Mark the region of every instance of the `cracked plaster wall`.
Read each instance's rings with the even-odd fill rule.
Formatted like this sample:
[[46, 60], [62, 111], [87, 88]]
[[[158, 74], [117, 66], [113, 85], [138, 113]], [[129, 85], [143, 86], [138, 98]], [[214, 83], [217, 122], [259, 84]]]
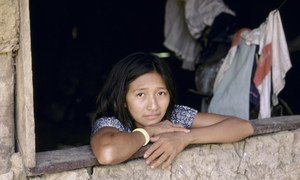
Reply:
[[293, 131], [287, 131], [251, 137], [239, 142], [231, 144], [216, 144], [202, 145], [189, 148], [180, 153], [176, 159], [170, 167], [166, 169], [157, 169], [153, 170], [146, 165], [143, 159], [132, 160], [128, 162], [113, 166], [98, 166], [90, 168], [82, 169], [66, 172], [51, 174], [46, 174], [41, 176], [28, 178], [32, 180], [52, 180], [56, 179], [61, 180], [114, 179], [119, 179], [158, 180], [177, 180], [187, 179], [191, 180], [195, 179], [208, 180], [223, 180], [233, 179], [244, 180], [273, 179], [296, 180], [300, 179], [300, 129]]
[[19, 26], [18, 0], [0, 0], [0, 174], [8, 172], [10, 168], [9, 160], [14, 151], [14, 84], [15, 80], [14, 75], [14, 68], [13, 66], [14, 62], [13, 51], [17, 49], [18, 34]]

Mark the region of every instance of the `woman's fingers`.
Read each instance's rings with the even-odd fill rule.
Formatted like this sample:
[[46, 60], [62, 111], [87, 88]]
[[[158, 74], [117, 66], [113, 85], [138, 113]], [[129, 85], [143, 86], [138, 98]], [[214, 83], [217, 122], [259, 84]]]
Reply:
[[174, 124], [169, 121], [168, 122], [168, 123], [170, 126], [171, 133], [172, 132], [178, 131], [183, 132], [190, 132], [190, 130], [185, 128], [183, 125], [179, 124]]
[[164, 124], [168, 126], [164, 129], [167, 130], [169, 132], [174, 132], [178, 131], [183, 132], [190, 132], [190, 130], [185, 128], [183, 125], [179, 124], [174, 124], [167, 120], [163, 122], [165, 123]]
[[[152, 147], [150, 147], [145, 153], [145, 157], [147, 157], [146, 160], [146, 164], [150, 165], [151, 168], [156, 168], [162, 165], [162, 164], [166, 164], [163, 166], [167, 167], [172, 161], [169, 161], [171, 152], [167, 149], [169, 148], [163, 145], [165, 144], [160, 144], [158, 145], [153, 147], [153, 149], [150, 149]], [[159, 143], [155, 143], [153, 145], [157, 144]], [[151, 151], [147, 152], [149, 149]], [[148, 154], [149, 153], [151, 154]]]
[[169, 154], [165, 153], [162, 154], [155, 160], [151, 163], [150, 167], [152, 168], [156, 168], [160, 166], [162, 164], [169, 158]]
[[153, 161], [154, 161], [160, 157], [164, 152], [162, 148], [158, 148], [157, 150], [152, 153], [152, 154], [147, 157], [149, 158], [146, 158], [146, 164], [150, 164], [152, 168], [152, 165]]
[[158, 149], [159, 149], [160, 145], [160, 144], [161, 143], [157, 142], [153, 144], [146, 150], [146, 152], [144, 154], [144, 158], [146, 158], [148, 160], [147, 158], [151, 155]]
[[150, 136], [153, 136], [165, 133], [174, 132], [183, 132], [187, 133], [191, 131], [190, 130], [186, 128], [179, 124], [174, 124], [167, 120], [166, 120], [157, 124], [148, 126], [149, 127], [145, 127], [146, 130]]
[[181, 132], [186, 132], [186, 133], [190, 132], [190, 130], [183, 127], [174, 127], [172, 130], [172, 132], [176, 132], [174, 131]]
[[160, 137], [158, 136], [152, 136], [150, 139], [151, 142], [155, 142], [159, 140]]
[[175, 124], [171, 123], [171, 125], [175, 127], [179, 127], [184, 128], [184, 126], [180, 124]]
[[163, 168], [165, 168], [169, 166], [173, 161], [178, 153], [179, 153], [184, 149], [185, 145], [185, 144], [182, 140], [182, 138], [177, 138], [181, 136], [176, 136], [176, 135], [181, 133], [165, 133], [157, 136], [153, 136], [152, 138], [152, 142], [154, 142], [144, 154], [144, 158], [146, 159], [146, 163], [152, 167], [150, 168], [155, 168], [159, 166]]
[[175, 157], [175, 153], [173, 153], [164, 147], [160, 146], [159, 149], [158, 149], [146, 159], [146, 163], [149, 164], [151, 168], [156, 168], [160, 166], [163, 168], [165, 168], [169, 166], [171, 164]]
[[175, 157], [175, 154], [171, 154], [165, 162], [164, 160], [164, 163], [162, 165], [162, 169], [164, 169], [171, 165], [171, 164], [173, 161]]

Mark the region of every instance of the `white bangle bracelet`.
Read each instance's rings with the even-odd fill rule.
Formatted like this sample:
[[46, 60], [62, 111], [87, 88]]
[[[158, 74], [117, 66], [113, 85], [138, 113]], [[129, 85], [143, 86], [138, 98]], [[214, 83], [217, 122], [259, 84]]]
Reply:
[[149, 143], [150, 139], [150, 137], [146, 130], [142, 128], [137, 128], [132, 131], [133, 132], [137, 132], [135, 131], [142, 133], [145, 139], [145, 142], [143, 146], [147, 145]]

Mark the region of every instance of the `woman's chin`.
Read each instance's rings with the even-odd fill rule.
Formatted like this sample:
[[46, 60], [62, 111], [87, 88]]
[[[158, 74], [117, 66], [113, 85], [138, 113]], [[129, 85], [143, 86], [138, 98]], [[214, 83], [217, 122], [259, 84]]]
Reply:
[[161, 121], [161, 117], [150, 117], [152, 118], [147, 117], [143, 117], [143, 119], [138, 122], [136, 120], [136, 126], [139, 127], [144, 127], [154, 125], [160, 122]]
[[162, 120], [159, 119], [155, 119], [157, 120], [152, 120], [147, 122], [146, 124], [145, 122], [146, 126], [148, 126], [154, 125], [160, 122]]

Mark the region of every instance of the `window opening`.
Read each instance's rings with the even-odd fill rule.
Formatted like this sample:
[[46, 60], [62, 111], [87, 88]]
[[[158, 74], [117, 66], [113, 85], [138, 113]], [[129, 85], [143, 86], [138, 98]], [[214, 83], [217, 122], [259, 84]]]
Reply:
[[61, 1], [56, 1], [42, 2], [35, 0], [31, 0], [30, 6], [33, 74], [36, 138], [36, 144], [37, 152], [84, 145], [89, 144], [91, 121], [95, 108], [96, 97], [108, 72], [116, 61], [128, 54], [135, 51], [159, 52], [164, 50], [163, 42], [164, 2], [153, 2], [143, 3], [137, 0], [128, 2], [119, 1], [117, 2], [98, 1], [94, 0], [87, 3], [83, 3], [77, 0], [71, 2]]

